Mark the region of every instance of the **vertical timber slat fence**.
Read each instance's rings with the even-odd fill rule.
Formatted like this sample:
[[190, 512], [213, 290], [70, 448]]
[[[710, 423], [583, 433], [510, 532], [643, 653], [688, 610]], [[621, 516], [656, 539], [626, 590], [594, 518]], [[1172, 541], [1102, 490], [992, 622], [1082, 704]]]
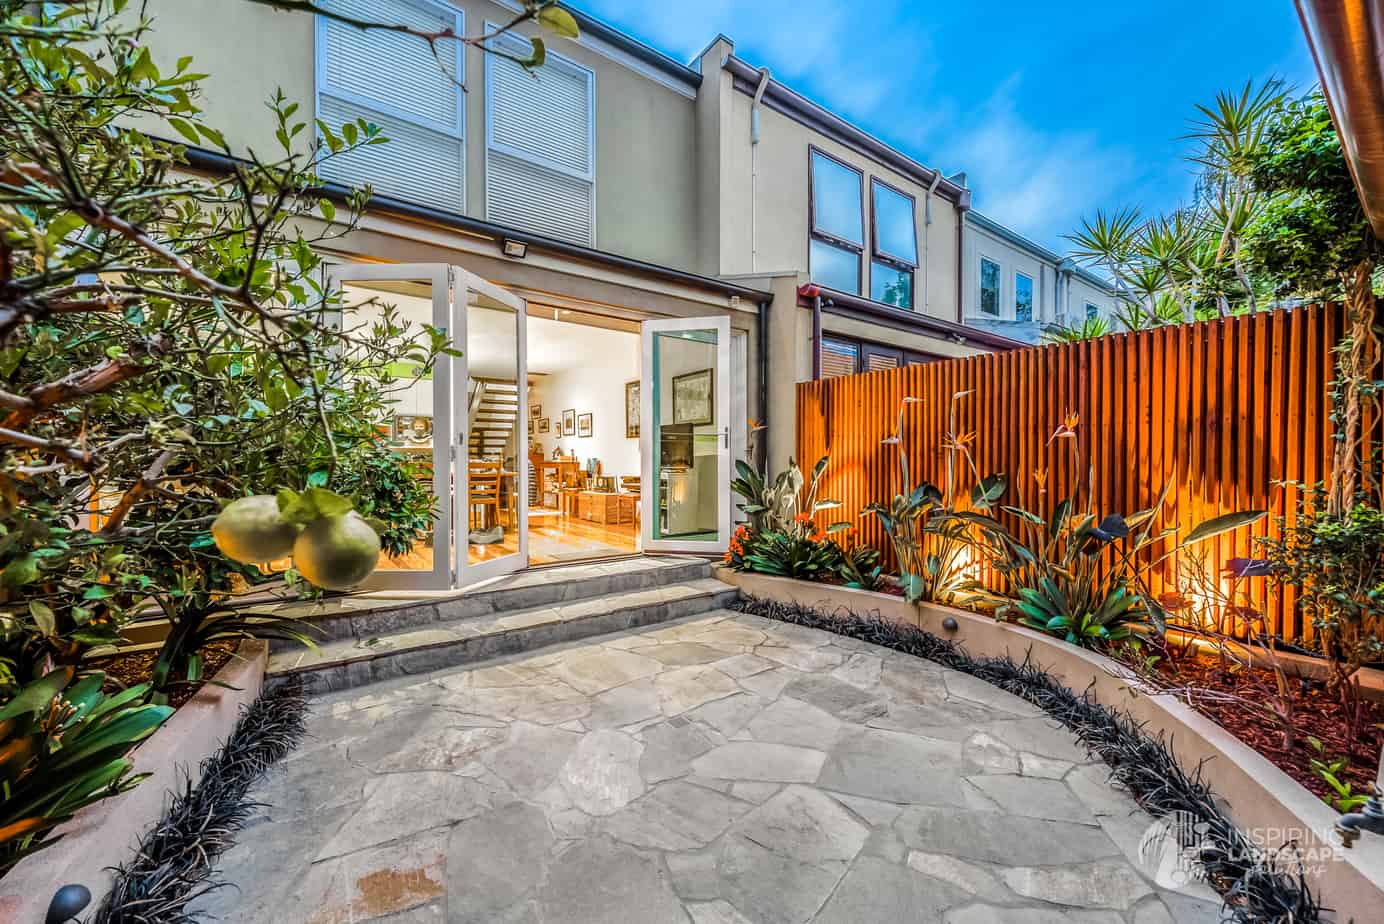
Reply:
[[[1005, 473], [1010, 483], [1004, 501], [1046, 515], [1054, 502], [1078, 486], [1085, 501], [1089, 478], [1097, 514], [1128, 514], [1147, 507], [1170, 482], [1164, 518], [1185, 533], [1196, 523], [1233, 510], [1266, 509], [1270, 515], [1258, 523], [1206, 543], [1204, 567], [1220, 577], [1229, 558], [1255, 554], [1253, 538], [1278, 535], [1278, 517], [1292, 517], [1299, 491], [1292, 483], [1314, 484], [1328, 477], [1331, 454], [1330, 388], [1336, 343], [1342, 334], [1345, 313], [1339, 305], [1327, 304], [973, 357], [799, 384], [797, 394], [797, 454], [804, 467], [830, 455], [821, 495], [842, 501], [843, 508], [819, 515], [820, 521], [846, 520], [856, 524], [848, 542], [878, 547], [892, 567], [893, 552], [878, 520], [859, 514], [866, 505], [912, 487], [899, 484], [898, 447], [881, 441], [893, 435], [903, 397], [922, 399], [907, 406], [901, 444], [908, 450], [914, 481], [944, 482], [944, 437], [953, 394], [970, 391], [958, 404], [958, 433], [976, 432], [971, 447], [981, 473]], [[1310, 639], [1313, 629], [1296, 614], [1291, 595], [1273, 596], [1259, 580], [1253, 591], [1268, 620], [1285, 638]], [[1080, 457], [1073, 468], [1068, 441], [1049, 439], [1068, 412], [1078, 413]], [[1154, 576], [1154, 592], [1170, 590], [1176, 577], [1166, 571]], [[1379, 439], [1377, 419], [1366, 428], [1366, 442]], [[1047, 470], [1047, 490], [1041, 493], [1034, 475]]]

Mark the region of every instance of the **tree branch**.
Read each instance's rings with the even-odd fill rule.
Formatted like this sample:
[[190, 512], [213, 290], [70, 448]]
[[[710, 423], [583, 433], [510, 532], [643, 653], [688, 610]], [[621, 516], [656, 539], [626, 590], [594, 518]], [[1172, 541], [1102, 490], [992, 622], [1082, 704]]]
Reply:
[[144, 361], [148, 357], [161, 355], [172, 347], [172, 339], [169, 335], [161, 333], [135, 344], [127, 355], [106, 360], [94, 366], [78, 370], [63, 378], [34, 388], [27, 397], [12, 396], [28, 403], [26, 407], [15, 406], [0, 396], [0, 403], [14, 408], [3, 423], [4, 427], [12, 429], [21, 427], [38, 414], [58, 404], [103, 392], [146, 371], [148, 367]]
[[140, 497], [147, 493], [159, 490], [159, 483], [164, 471], [178, 452], [178, 448], [169, 448], [160, 453], [146, 469], [138, 481], [125, 491], [99, 532], [101, 536], [112, 537], [121, 531], [124, 522]]
[[92, 469], [95, 465], [96, 458], [94, 454], [67, 444], [0, 427], [0, 442], [27, 448], [43, 454], [57, 457], [86, 470]]

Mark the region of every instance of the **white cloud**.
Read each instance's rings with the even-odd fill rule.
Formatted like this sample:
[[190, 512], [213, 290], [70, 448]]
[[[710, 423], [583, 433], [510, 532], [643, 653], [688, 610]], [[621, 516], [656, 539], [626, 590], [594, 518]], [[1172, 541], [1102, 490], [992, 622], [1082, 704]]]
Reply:
[[978, 208], [994, 219], [1058, 250], [1065, 250], [1060, 235], [1076, 227], [1081, 217], [1100, 207], [1117, 207], [1124, 204], [1119, 198], [1138, 178], [1140, 169], [1134, 152], [1118, 144], [1110, 144], [1092, 131], [1050, 131], [1029, 123], [1016, 109], [1013, 100], [1022, 75], [1016, 74], [1005, 80], [973, 116], [951, 126], [950, 137], [942, 139], [940, 152], [945, 170], [965, 170]]

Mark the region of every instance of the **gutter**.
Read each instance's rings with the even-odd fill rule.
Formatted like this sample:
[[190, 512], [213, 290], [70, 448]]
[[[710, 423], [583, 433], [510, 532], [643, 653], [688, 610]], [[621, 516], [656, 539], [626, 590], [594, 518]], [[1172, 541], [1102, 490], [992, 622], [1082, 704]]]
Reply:
[[[375, 194], [367, 203], [367, 212], [387, 214], [493, 239], [497, 244], [506, 239], [520, 242], [539, 250], [660, 280], [675, 283], [756, 303], [772, 301], [772, 293], [592, 248], [466, 216]], [[237, 167], [248, 166], [248, 161], [205, 149], [183, 145], [188, 167], [212, 174], [227, 174]], [[350, 188], [341, 183], [327, 182], [318, 190], [329, 199], [343, 203], [347, 200]]]
[[820, 317], [822, 310], [832, 308], [845, 309], [839, 313], [886, 322], [900, 329], [913, 329], [953, 342], [997, 352], [1033, 348], [1033, 344], [1017, 340], [987, 331], [940, 319], [877, 302], [858, 296], [813, 285], [803, 285], [798, 290], [798, 306], [814, 310], [813, 329], [814, 342], [818, 347], [814, 364], [815, 378], [820, 376]]
[[1384, 63], [1384, 12], [1376, 0], [1296, 0], [1297, 11], [1315, 60], [1323, 91], [1364, 211], [1376, 236], [1384, 238]]
[[[928, 167], [874, 137], [778, 81], [771, 79], [762, 97], [763, 104], [812, 129], [899, 173], [925, 188], [941, 175], [939, 171]], [[754, 96], [761, 77], [761, 71], [734, 55], [728, 55], [722, 67], [733, 76], [735, 89]], [[949, 199], [969, 208], [971, 191], [942, 177], [938, 190]]]

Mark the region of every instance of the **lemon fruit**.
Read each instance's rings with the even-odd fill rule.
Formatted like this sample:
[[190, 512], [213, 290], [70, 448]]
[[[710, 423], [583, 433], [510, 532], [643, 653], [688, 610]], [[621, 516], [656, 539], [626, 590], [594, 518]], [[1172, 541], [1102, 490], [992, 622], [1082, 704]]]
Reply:
[[276, 497], [269, 495], [255, 495], [233, 501], [222, 510], [211, 526], [212, 537], [220, 551], [228, 557], [243, 564], [255, 564], [285, 557], [292, 551], [299, 531], [298, 526], [282, 518]]
[[329, 590], [346, 590], [358, 584], [374, 571], [378, 564], [381, 547], [379, 536], [369, 523], [354, 510], [343, 514], [321, 517], [308, 524], [293, 543], [292, 553], [294, 566], [306, 581], [318, 587]]

